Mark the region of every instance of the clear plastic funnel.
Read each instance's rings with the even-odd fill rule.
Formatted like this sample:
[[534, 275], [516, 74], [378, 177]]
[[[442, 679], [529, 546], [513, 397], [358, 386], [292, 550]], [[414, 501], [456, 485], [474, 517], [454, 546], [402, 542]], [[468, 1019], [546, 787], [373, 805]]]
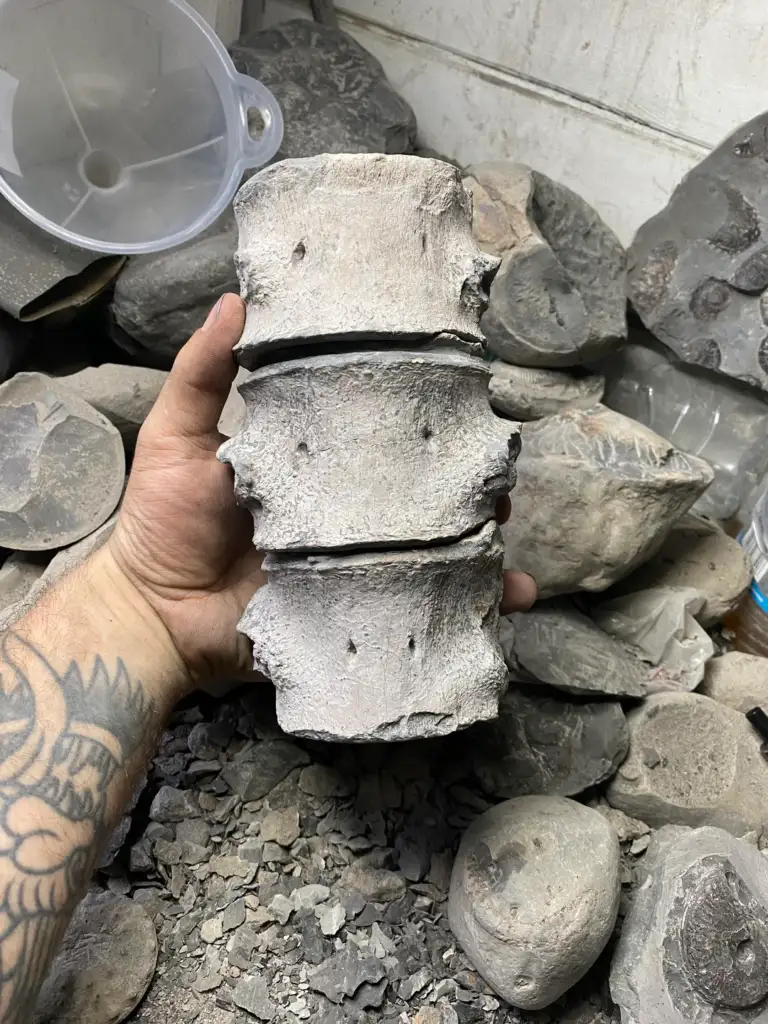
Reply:
[[246, 169], [264, 165], [276, 155], [282, 140], [283, 124], [280, 108], [272, 94], [260, 83], [237, 72], [221, 42], [201, 17], [182, 0], [0, 0], [0, 192], [34, 223], [70, 243], [101, 252], [132, 254], [162, 250], [189, 240], [213, 222], [231, 200]]

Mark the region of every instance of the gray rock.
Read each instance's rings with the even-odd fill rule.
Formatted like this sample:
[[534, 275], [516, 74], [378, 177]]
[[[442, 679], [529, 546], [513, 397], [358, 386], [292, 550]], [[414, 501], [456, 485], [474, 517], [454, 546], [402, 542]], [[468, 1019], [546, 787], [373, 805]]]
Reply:
[[149, 988], [156, 965], [158, 948], [154, 926], [146, 911], [135, 901], [107, 892], [91, 891], [77, 906], [29, 1020], [36, 1024], [119, 1024], [131, 1014]]
[[289, 847], [300, 836], [299, 815], [297, 807], [270, 810], [261, 821], [260, 836], [263, 842], [273, 841], [284, 847]]
[[497, 359], [491, 362], [490, 403], [500, 413], [522, 421], [538, 420], [546, 416], [555, 414], [568, 407], [590, 408], [601, 401], [606, 380], [599, 374], [588, 374], [578, 376], [562, 371], [515, 366]]
[[308, 559], [269, 555], [264, 564], [271, 581], [254, 596], [238, 628], [254, 640], [254, 667], [271, 677], [277, 688], [277, 713], [281, 727], [288, 732], [324, 739], [389, 740], [445, 734], [463, 726], [496, 716], [507, 673], [497, 638], [503, 548], [495, 523], [491, 523], [456, 544], [402, 552], [317, 556]]
[[302, 792], [320, 799], [327, 799], [331, 797], [345, 797], [354, 793], [356, 781], [354, 778], [345, 777], [333, 767], [320, 764], [311, 764], [301, 770], [299, 777], [299, 787]]
[[537, 1009], [549, 1005], [580, 979], [596, 960], [612, 934], [619, 903], [619, 844], [612, 828], [598, 812], [562, 797], [528, 796], [504, 802], [481, 815], [463, 836], [453, 870], [448, 910], [451, 928], [477, 971], [502, 998], [523, 1009]]
[[222, 917], [222, 928], [225, 933], [235, 930], [245, 923], [246, 917], [246, 908], [244, 898], [241, 897], [235, 900], [225, 908]]
[[339, 932], [346, 922], [346, 913], [343, 906], [338, 903], [330, 906], [318, 908], [317, 915], [318, 923], [323, 934], [327, 936], [335, 936]]
[[498, 798], [508, 798], [532, 794], [575, 795], [613, 775], [628, 750], [628, 733], [624, 715], [618, 702], [571, 703], [531, 687], [522, 688], [515, 682], [501, 701], [498, 721], [472, 728], [465, 736], [473, 772], [487, 792]]
[[281, 105], [285, 122], [285, 134], [279, 155], [280, 159], [302, 157], [323, 153], [379, 152], [393, 154], [409, 152], [415, 143], [416, 121], [410, 106], [393, 91], [379, 61], [346, 33], [333, 28], [298, 19], [281, 23], [276, 28], [246, 35], [232, 49], [232, 56], [239, 70], [261, 81], [271, 89]]
[[578, 696], [607, 696], [635, 698], [645, 696], [652, 687], [656, 672], [640, 658], [638, 652], [604, 632], [590, 619], [564, 599], [541, 603], [529, 611], [516, 613], [502, 620], [501, 641], [507, 663], [513, 670], [522, 669], [537, 681]]
[[256, 800], [261, 798], [282, 781], [294, 769], [309, 762], [309, 758], [305, 751], [290, 743], [280, 740], [266, 740], [246, 750], [234, 761], [222, 771], [222, 777], [234, 792], [244, 801]]
[[765, 112], [739, 128], [682, 179], [665, 209], [640, 227], [629, 251], [628, 295], [647, 328], [684, 361], [709, 368], [768, 390], [767, 302], [768, 270], [763, 223], [768, 212], [765, 184], [766, 129], [768, 116]]
[[661, 692], [671, 690], [693, 691], [702, 681], [707, 663], [714, 655], [714, 643], [697, 620], [705, 604], [703, 596], [696, 589], [677, 587], [658, 587], [602, 601], [590, 609], [590, 615], [599, 627], [613, 637], [639, 650], [644, 660], [661, 670], [649, 685], [649, 692]]
[[139, 357], [150, 354], [153, 361], [169, 369], [176, 354], [189, 338], [203, 323], [210, 309], [222, 293], [239, 291], [234, 261], [237, 238], [236, 224], [230, 210], [218, 222], [192, 242], [180, 248], [133, 258], [117, 280], [112, 305], [112, 314], [118, 329], [114, 340]]
[[[219, 458], [234, 467], [238, 502], [253, 512], [254, 543], [260, 550], [277, 551], [416, 546], [459, 538], [493, 518], [496, 502], [514, 486], [514, 461], [520, 449], [519, 426], [494, 416], [488, 402], [489, 371], [481, 359], [446, 350], [429, 352], [367, 352], [326, 355], [268, 365], [252, 374], [241, 389], [248, 410], [244, 430], [220, 448]], [[408, 501], [381, 501], [382, 494], [407, 494]]]
[[620, 1006], [622, 1024], [688, 1024], [693, 1021], [763, 1024], [768, 1018], [768, 861], [754, 847], [716, 828], [685, 829], [664, 827], [654, 836], [644, 861], [648, 876], [635, 895], [611, 966], [610, 987], [613, 1000]]
[[37, 603], [43, 592], [53, 585], [60, 579], [81, 565], [110, 538], [116, 522], [116, 513], [102, 526], [83, 540], [58, 552], [47, 565], [42, 575], [33, 584], [22, 597], [18, 598], [15, 603], [0, 610], [0, 631], [6, 629], [20, 618]]
[[736, 835], [763, 828], [766, 820], [765, 796], [768, 791], [768, 766], [760, 751], [760, 739], [743, 715], [703, 695], [691, 693], [666, 693], [652, 696], [627, 716], [630, 733], [630, 747], [628, 757], [608, 787], [607, 798], [612, 805], [654, 827], [670, 824], [695, 826], [710, 825], [724, 829]]
[[405, 879], [402, 874], [374, 865], [361, 858], [347, 867], [342, 874], [342, 883], [346, 888], [360, 893], [367, 901], [378, 902], [390, 902], [398, 899], [405, 893], [406, 885]]
[[180, 790], [164, 784], [158, 791], [151, 804], [149, 815], [153, 821], [164, 823], [184, 822], [186, 819], [200, 817], [202, 813], [197, 798], [193, 792], [186, 790]]
[[101, 413], [119, 430], [127, 447], [134, 447], [139, 430], [152, 408], [167, 378], [167, 372], [143, 367], [113, 364], [104, 364], [97, 367], [91, 367], [57, 379]]
[[655, 587], [681, 587], [696, 590], [705, 600], [704, 608], [695, 615], [705, 629], [713, 626], [738, 605], [751, 584], [752, 570], [744, 549], [716, 523], [697, 515], [689, 514], [675, 524], [656, 553], [630, 575], [617, 585], [617, 593], [628, 593]]
[[259, 976], [247, 975], [238, 980], [232, 994], [235, 1005], [262, 1021], [271, 1021], [277, 1012], [277, 1008], [270, 998], [269, 991], [266, 980]]
[[602, 591], [650, 557], [659, 548], [675, 522], [685, 513], [713, 479], [712, 469], [701, 459], [682, 453], [649, 429], [600, 405], [590, 410], [571, 409], [531, 424], [526, 429], [524, 446], [517, 463], [517, 482], [513, 505], [514, 513], [502, 529], [507, 551], [504, 566], [532, 573], [543, 597], [577, 590]]
[[353, 997], [365, 983], [375, 985], [385, 978], [385, 969], [381, 961], [374, 957], [361, 957], [347, 947], [336, 953], [323, 963], [309, 970], [307, 974], [307, 979], [312, 990], [321, 993], [334, 1003], [340, 1004], [347, 997]]
[[729, 652], [709, 662], [704, 679], [699, 689], [700, 693], [743, 713], [757, 706], [762, 706], [768, 714], [768, 658], [736, 652]]
[[[235, 351], [239, 363], [253, 370], [268, 352], [292, 346], [313, 346], [331, 340], [376, 340], [380, 346], [393, 347], [446, 333], [473, 342], [483, 342], [478, 321], [488, 302], [486, 289], [499, 261], [480, 250], [471, 235], [471, 201], [454, 166], [413, 156], [384, 156], [376, 154], [343, 154], [284, 161], [261, 170], [242, 187], [233, 204], [240, 232], [236, 264], [248, 314], [244, 334]], [[355, 195], [354, 216], [345, 216], [350, 193]]]
[[107, 520], [119, 502], [125, 478], [125, 456], [120, 434], [108, 420], [63, 386], [41, 374], [23, 372], [0, 386], [0, 546], [27, 551], [45, 551], [72, 544], [93, 532]]
[[325, 885], [316, 883], [302, 886], [294, 891], [292, 895], [292, 899], [294, 906], [297, 911], [305, 909], [313, 909], [320, 903], [326, 902], [330, 895], [330, 889]]
[[465, 183], [474, 196], [474, 235], [485, 250], [502, 258], [502, 266], [491, 289], [491, 303], [482, 324], [492, 351], [507, 362], [523, 366], [558, 367], [579, 365], [605, 355], [627, 337], [624, 288], [625, 252], [615, 235], [585, 201], [562, 185], [525, 166], [506, 160], [470, 166]]
[[44, 573], [48, 563], [46, 558], [35, 557], [21, 553], [13, 553], [5, 561], [0, 568], [0, 612], [24, 598]]

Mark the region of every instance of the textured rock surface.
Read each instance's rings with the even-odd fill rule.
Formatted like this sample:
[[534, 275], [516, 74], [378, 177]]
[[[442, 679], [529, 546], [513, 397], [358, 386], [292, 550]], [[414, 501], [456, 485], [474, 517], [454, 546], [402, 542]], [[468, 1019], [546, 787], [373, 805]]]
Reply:
[[87, 895], [76, 909], [40, 995], [32, 1018], [33, 1024], [119, 1024], [129, 1016], [143, 997], [151, 982], [157, 959], [157, 941], [154, 927], [145, 910], [134, 901], [106, 892], [92, 892]]
[[117, 513], [97, 530], [81, 541], [57, 553], [47, 565], [43, 573], [23, 595], [17, 598], [15, 602], [0, 608], [0, 632], [12, 623], [16, 621], [37, 602], [43, 591], [81, 564], [108, 539], [115, 525]]
[[703, 681], [700, 688], [701, 693], [740, 712], [745, 712], [756, 706], [762, 706], [768, 714], [768, 659], [738, 652], [731, 652], [712, 660], [709, 664]]
[[498, 994], [515, 1006], [536, 1009], [549, 1005], [583, 976], [602, 951], [613, 930], [619, 902], [619, 846], [614, 830], [598, 812], [563, 798], [530, 796], [504, 802], [479, 817], [463, 836], [453, 869], [448, 909], [451, 928], [477, 970]]
[[690, 513], [675, 524], [656, 553], [617, 586], [618, 592], [630, 592], [651, 587], [677, 587], [690, 588], [701, 594], [706, 603], [696, 617], [704, 627], [710, 627], [718, 622], [737, 605], [748, 589], [751, 582], [752, 572], [747, 555], [735, 539], [731, 538], [715, 522]]
[[495, 359], [491, 364], [490, 400], [493, 407], [502, 414], [524, 421], [535, 420], [560, 412], [565, 407], [589, 408], [601, 401], [605, 383], [604, 378], [597, 373], [578, 376], [562, 371], [515, 366]]
[[709, 368], [768, 390], [768, 250], [763, 226], [768, 210], [765, 182], [765, 159], [768, 154], [768, 114], [763, 113], [731, 134], [680, 182], [666, 208], [639, 228], [629, 253], [628, 294], [646, 326], [684, 361]]
[[605, 633], [589, 618], [568, 602], [562, 600], [538, 604], [531, 611], [516, 613], [501, 621], [501, 643], [507, 662], [512, 669], [522, 669], [535, 680], [579, 696], [607, 696], [637, 698], [644, 696], [649, 692], [658, 673], [639, 658], [639, 652]]
[[688, 1024], [693, 1021], [760, 1024], [768, 1019], [768, 863], [764, 855], [750, 845], [717, 828], [684, 829], [664, 828], [655, 835], [645, 859], [647, 878], [636, 894], [612, 963], [610, 985], [612, 997], [621, 1008], [622, 1024]]
[[379, 152], [393, 154], [410, 152], [415, 142], [416, 122], [412, 109], [390, 86], [379, 61], [344, 32], [304, 20], [290, 20], [272, 29], [247, 35], [231, 51], [238, 69], [267, 85], [280, 103], [285, 121], [285, 134], [278, 158], [295, 158], [325, 153]]
[[117, 329], [115, 337], [119, 344], [141, 357], [148, 358], [159, 365], [170, 367], [175, 355], [195, 330], [202, 325], [210, 309], [221, 294], [239, 290], [234, 258], [237, 241], [237, 230], [232, 212], [228, 210], [209, 230], [184, 247], [132, 258], [117, 280], [111, 310]]
[[475, 727], [458, 739], [472, 749], [471, 761], [475, 775], [485, 791], [497, 798], [507, 798], [535, 794], [573, 796], [611, 777], [627, 753], [629, 731], [619, 702], [606, 701], [583, 703], [568, 702], [534, 687], [522, 687], [514, 681], [500, 704], [498, 721]]
[[220, 457], [235, 468], [237, 498], [254, 516], [254, 543], [259, 550], [311, 550], [356, 547], [401, 546], [457, 538], [493, 518], [496, 501], [514, 486], [514, 460], [519, 450], [519, 427], [494, 416], [488, 402], [488, 369], [479, 359], [446, 350], [427, 352], [366, 352], [318, 356], [271, 365], [254, 372], [241, 389], [248, 411], [244, 430], [221, 449]]
[[125, 476], [125, 456], [120, 434], [108, 420], [63, 386], [41, 374], [22, 373], [0, 386], [0, 545], [13, 549], [33, 551], [52, 550], [78, 541], [102, 525], [114, 510], [120, 498]]
[[625, 253], [615, 235], [585, 201], [565, 187], [524, 166], [500, 160], [470, 167], [465, 181], [474, 198], [474, 234], [482, 248], [502, 258], [502, 266], [492, 286], [490, 305], [482, 323], [492, 351], [508, 362], [524, 366], [554, 367], [573, 366], [604, 356], [627, 336], [624, 289]]
[[709, 466], [697, 457], [684, 454], [644, 426], [601, 406], [588, 410], [571, 409], [527, 426], [518, 464], [518, 481], [512, 500], [512, 515], [502, 529], [506, 546], [505, 567], [526, 570], [536, 578], [541, 597], [583, 589], [600, 592], [647, 559], [659, 547], [672, 526], [703, 492], [714, 476]]
[[642, 591], [601, 602], [590, 609], [590, 615], [599, 627], [612, 636], [638, 649], [646, 661], [662, 670], [655, 686], [651, 685], [650, 690], [694, 690], [703, 679], [707, 662], [714, 656], [714, 643], [696, 619], [704, 606], [704, 599], [698, 591], [688, 588], [660, 587]]
[[153, 406], [167, 377], [167, 373], [150, 368], [113, 364], [104, 364], [97, 367], [89, 367], [76, 373], [60, 378], [60, 382], [72, 390], [114, 424], [120, 432], [126, 445], [132, 447], [135, 443], [138, 432]]
[[4, 610], [24, 598], [44, 573], [48, 562], [44, 558], [17, 553], [9, 556], [0, 568], [0, 618]]
[[607, 796], [612, 805], [656, 828], [666, 824], [709, 825], [725, 829], [736, 835], [763, 828], [766, 820], [766, 795], [768, 791], [768, 765], [761, 755], [759, 738], [743, 715], [705, 696], [693, 693], [656, 694], [628, 714], [630, 737], [629, 755], [608, 787]]
[[[416, 156], [339, 155], [281, 162], [259, 172], [242, 187], [234, 203], [240, 231], [236, 262], [248, 314], [243, 336], [235, 351], [240, 364], [253, 368], [264, 354], [276, 349], [331, 340], [363, 340], [388, 345], [450, 333], [474, 342], [482, 341], [478, 321], [487, 304], [486, 286], [499, 261], [478, 249], [470, 228], [471, 205], [456, 167]], [[349, 203], [349, 194], [354, 194], [354, 213]]]
[[506, 669], [498, 643], [498, 606], [501, 596], [502, 541], [494, 523], [489, 523], [477, 534], [450, 545], [419, 550], [299, 558], [271, 555], [264, 561], [271, 580], [251, 601], [239, 628], [254, 640], [254, 665], [270, 677], [277, 688], [278, 719], [284, 731], [326, 739], [398, 739], [441, 734], [495, 716], [506, 679]]

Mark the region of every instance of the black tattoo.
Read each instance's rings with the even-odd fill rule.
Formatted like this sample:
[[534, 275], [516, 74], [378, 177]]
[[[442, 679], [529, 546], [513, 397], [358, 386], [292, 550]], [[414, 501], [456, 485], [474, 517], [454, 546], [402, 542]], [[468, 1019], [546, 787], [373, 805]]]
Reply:
[[0, 636], [0, 1020], [6, 1024], [29, 1020], [34, 1002], [70, 913], [83, 891], [108, 832], [116, 792], [129, 762], [154, 734], [155, 712], [141, 683], [132, 681], [121, 659], [112, 673], [99, 655], [95, 657], [89, 676], [74, 662], [60, 675], [38, 648], [12, 632]]

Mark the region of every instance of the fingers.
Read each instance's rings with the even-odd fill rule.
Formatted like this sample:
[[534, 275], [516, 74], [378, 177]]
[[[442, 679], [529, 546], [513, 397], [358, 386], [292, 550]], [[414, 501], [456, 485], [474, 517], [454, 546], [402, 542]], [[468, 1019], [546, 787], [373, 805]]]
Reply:
[[530, 609], [537, 599], [537, 587], [534, 578], [526, 573], [514, 571], [504, 572], [504, 585], [501, 609], [502, 614], [508, 614], [518, 611], [524, 611]]
[[190, 439], [200, 439], [217, 435], [218, 422], [236, 373], [232, 350], [242, 334], [245, 321], [245, 308], [241, 299], [233, 294], [225, 294], [212, 310], [203, 327], [196, 332], [179, 353], [151, 416], [153, 427], [160, 426], [165, 432]]

